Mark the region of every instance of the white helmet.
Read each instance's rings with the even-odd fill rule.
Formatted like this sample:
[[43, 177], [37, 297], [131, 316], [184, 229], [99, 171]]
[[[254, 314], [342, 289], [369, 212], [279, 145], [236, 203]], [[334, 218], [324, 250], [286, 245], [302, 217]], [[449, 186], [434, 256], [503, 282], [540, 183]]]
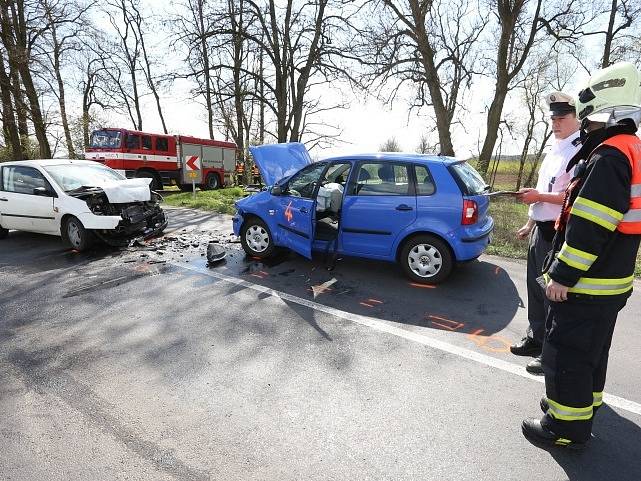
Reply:
[[633, 120], [637, 126], [641, 120], [641, 75], [633, 63], [626, 62], [620, 62], [596, 72], [589, 79], [586, 87], [580, 91], [576, 101], [577, 118], [581, 121], [586, 119], [597, 122], [605, 122], [607, 127], [615, 125], [621, 120], [628, 118]]

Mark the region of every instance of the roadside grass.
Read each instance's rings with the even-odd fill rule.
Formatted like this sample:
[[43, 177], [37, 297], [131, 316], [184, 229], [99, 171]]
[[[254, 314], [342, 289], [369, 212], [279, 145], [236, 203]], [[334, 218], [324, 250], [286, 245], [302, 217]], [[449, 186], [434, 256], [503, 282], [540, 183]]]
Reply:
[[233, 214], [235, 211], [234, 202], [246, 196], [245, 191], [240, 187], [231, 187], [221, 189], [206, 191], [197, 190], [195, 199], [192, 192], [181, 192], [176, 189], [166, 189], [161, 193], [164, 199], [164, 203], [171, 206], [195, 208], [226, 214]]
[[490, 245], [488, 246], [487, 253], [490, 254], [513, 258], [523, 259], [527, 258], [527, 240], [518, 240], [515, 232], [527, 222], [527, 216], [528, 208], [526, 204], [517, 203], [514, 199], [508, 198], [493, 198], [490, 203], [490, 215], [494, 218], [495, 226]]

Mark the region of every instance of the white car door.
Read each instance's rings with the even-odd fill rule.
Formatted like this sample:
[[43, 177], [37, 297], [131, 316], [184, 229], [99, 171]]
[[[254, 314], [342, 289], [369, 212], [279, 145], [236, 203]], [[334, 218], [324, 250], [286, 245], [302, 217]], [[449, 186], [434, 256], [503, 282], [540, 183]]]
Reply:
[[[56, 233], [58, 229], [54, 214], [54, 198], [55, 194], [50, 184], [38, 170], [32, 167], [22, 166], [4, 166], [1, 173], [2, 183], [0, 193], [0, 212], [3, 228], [45, 233]], [[41, 191], [36, 191], [39, 187]]]

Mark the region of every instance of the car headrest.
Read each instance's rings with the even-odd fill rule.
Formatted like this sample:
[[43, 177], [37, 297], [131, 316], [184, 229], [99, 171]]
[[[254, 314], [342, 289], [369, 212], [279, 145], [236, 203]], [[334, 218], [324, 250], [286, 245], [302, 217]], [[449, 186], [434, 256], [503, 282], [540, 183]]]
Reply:
[[378, 170], [378, 175], [381, 180], [385, 182], [394, 182], [394, 172], [392, 166], [388, 165], [382, 165]]
[[366, 181], [370, 179], [371, 177], [368, 171], [362, 168], [361, 167], [358, 177], [358, 181]]

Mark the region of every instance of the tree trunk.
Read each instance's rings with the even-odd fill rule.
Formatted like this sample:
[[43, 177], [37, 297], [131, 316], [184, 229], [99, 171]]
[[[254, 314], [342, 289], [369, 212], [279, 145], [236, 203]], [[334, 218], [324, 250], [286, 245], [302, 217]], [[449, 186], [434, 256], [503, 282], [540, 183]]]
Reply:
[[203, 71], [205, 86], [205, 94], [208, 122], [209, 138], [213, 140], [214, 138], [213, 122], [214, 116], [213, 110], [210, 71], [209, 57], [205, 33], [204, 16], [203, 7], [204, 3], [203, 0], [198, 0], [198, 15], [200, 43], [203, 66]]
[[11, 95], [11, 83], [8, 75], [6, 71], [3, 57], [0, 54], [0, 90], [2, 101], [2, 116], [3, 128], [7, 142], [11, 146], [13, 160], [24, 160], [23, 150], [21, 144], [20, 137], [15, 119]]
[[10, 76], [11, 86], [14, 101], [17, 120], [18, 130], [20, 137], [25, 139], [29, 136], [27, 107], [25, 103], [19, 75], [16, 69], [10, 67], [9, 76]]
[[53, 44], [53, 61], [54, 71], [58, 87], [58, 97], [62, 124], [69, 158], [73, 159], [78, 158], [75, 151], [67, 117], [64, 84], [61, 73], [60, 61], [61, 53], [56, 31], [55, 22], [51, 21], [51, 29]]
[[21, 4], [17, 10], [14, 4], [11, 5], [11, 13], [10, 15], [6, 2], [2, 2], [2, 39], [8, 54], [10, 68], [15, 68], [20, 75], [29, 104], [29, 108], [36, 138], [39, 144], [40, 158], [51, 158], [51, 149], [46, 134], [46, 127], [39, 103], [38, 93], [35, 88], [29, 67], [29, 63], [31, 59], [27, 43], [27, 30], [24, 12]]
[[610, 58], [613, 35], [614, 24], [615, 22], [617, 10], [617, 0], [612, 0], [609, 22], [604, 45], [603, 55], [602, 59], [601, 68], [607, 68], [610, 64]]

